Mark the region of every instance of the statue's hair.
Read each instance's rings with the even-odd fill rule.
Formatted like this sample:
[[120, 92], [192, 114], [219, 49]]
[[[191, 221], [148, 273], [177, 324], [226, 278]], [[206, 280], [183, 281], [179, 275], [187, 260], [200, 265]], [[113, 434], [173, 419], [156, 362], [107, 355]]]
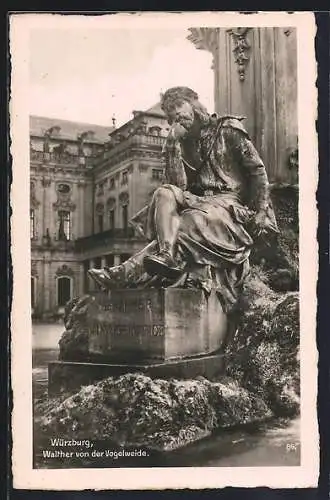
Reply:
[[177, 101], [185, 101], [189, 102], [192, 106], [196, 116], [197, 116], [202, 124], [205, 124], [209, 122], [209, 115], [206, 109], [200, 102], [198, 99], [198, 94], [190, 88], [186, 87], [175, 87], [168, 89], [165, 93], [161, 95], [161, 106], [162, 110], [166, 113]]

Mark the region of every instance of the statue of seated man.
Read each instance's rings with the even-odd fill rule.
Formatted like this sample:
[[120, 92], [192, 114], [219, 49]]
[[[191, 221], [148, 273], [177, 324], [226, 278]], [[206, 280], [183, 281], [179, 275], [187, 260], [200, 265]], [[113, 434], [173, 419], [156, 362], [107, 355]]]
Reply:
[[164, 147], [166, 183], [155, 190], [150, 205], [130, 221], [146, 236], [150, 243], [140, 252], [134, 255], [121, 265], [110, 268], [88, 270], [90, 275], [103, 289], [156, 286], [163, 287], [172, 286], [202, 288], [207, 294], [214, 288], [226, 312], [235, 308], [243, 282], [249, 271], [249, 256], [255, 240], [263, 233], [278, 232], [276, 221], [269, 197], [268, 181], [265, 167], [242, 123], [243, 117], [210, 115], [199, 101], [196, 92], [186, 87], [176, 87], [168, 90], [162, 95], [161, 104], [171, 128]]

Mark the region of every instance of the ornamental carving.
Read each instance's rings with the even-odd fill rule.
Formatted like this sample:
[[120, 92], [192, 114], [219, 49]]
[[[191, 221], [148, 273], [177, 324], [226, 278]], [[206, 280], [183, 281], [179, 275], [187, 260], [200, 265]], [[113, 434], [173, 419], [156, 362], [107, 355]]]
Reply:
[[213, 70], [215, 65], [214, 60], [216, 56], [219, 46], [218, 39], [219, 41], [219, 28], [200, 27], [198, 28], [189, 28], [190, 35], [186, 38], [193, 43], [197, 49], [202, 50], [206, 50], [212, 53], [213, 56], [212, 67]]
[[59, 199], [54, 203], [53, 204], [53, 208], [57, 210], [63, 210], [74, 211], [76, 208], [76, 204], [75, 204], [70, 200], [63, 200]]
[[74, 274], [73, 270], [68, 266], [64, 264], [65, 265], [63, 265], [57, 269], [56, 274], [57, 277], [64, 276], [73, 276]]
[[111, 197], [109, 198], [108, 199], [106, 205], [107, 205], [107, 209], [110, 210], [114, 208], [115, 208], [116, 203], [116, 199], [112, 197]]
[[66, 195], [70, 193], [71, 192], [71, 188], [70, 185], [63, 183], [59, 183], [57, 186], [57, 191], [62, 195]]
[[197, 49], [203, 50], [207, 50], [213, 53], [215, 52], [218, 46], [218, 34], [219, 28], [200, 27], [196, 28], [187, 28], [190, 33], [187, 38], [190, 41], [195, 45]]
[[104, 204], [102, 203], [97, 203], [95, 209], [97, 214], [99, 215], [103, 215], [104, 213]]
[[65, 210], [74, 211], [76, 207], [76, 204], [72, 202], [71, 196], [72, 194], [72, 189], [70, 185], [66, 183], [58, 183], [56, 186], [57, 197], [57, 201], [53, 204], [53, 208], [57, 210]]
[[228, 32], [232, 37], [234, 42], [234, 46], [233, 50], [235, 61], [238, 66], [238, 72], [240, 81], [245, 81], [245, 75], [246, 67], [250, 59], [250, 54], [251, 46], [248, 40], [247, 35], [248, 31], [252, 28], [237, 28], [235, 29], [229, 29]]
[[119, 200], [122, 206], [128, 205], [129, 201], [129, 194], [126, 192], [121, 192], [119, 196]]
[[99, 182], [99, 183], [96, 187], [96, 196], [103, 196], [104, 194], [104, 189], [106, 182], [106, 181], [102, 180], [104, 181]]

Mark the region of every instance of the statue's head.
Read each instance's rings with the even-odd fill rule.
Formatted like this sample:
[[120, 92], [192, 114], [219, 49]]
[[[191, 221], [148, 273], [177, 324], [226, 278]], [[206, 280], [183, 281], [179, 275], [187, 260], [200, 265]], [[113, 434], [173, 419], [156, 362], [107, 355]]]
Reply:
[[199, 102], [197, 93], [188, 87], [174, 87], [167, 90], [161, 97], [161, 107], [167, 117], [169, 124], [178, 123], [187, 130], [190, 130], [196, 121], [199, 121], [201, 125], [208, 123], [209, 120], [209, 116], [205, 107]]

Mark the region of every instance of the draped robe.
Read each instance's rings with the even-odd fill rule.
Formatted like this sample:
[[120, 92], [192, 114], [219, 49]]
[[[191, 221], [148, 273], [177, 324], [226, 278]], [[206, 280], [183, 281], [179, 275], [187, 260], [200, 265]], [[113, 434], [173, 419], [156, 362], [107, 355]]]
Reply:
[[[243, 282], [249, 270], [249, 256], [254, 242], [251, 231], [254, 215], [261, 210], [266, 210], [266, 230], [278, 232], [275, 216], [270, 201], [266, 169], [239, 118], [226, 116], [213, 120], [202, 128], [199, 140], [185, 139], [168, 144], [165, 148], [166, 164], [165, 171], [166, 183], [161, 187], [171, 190], [176, 200], [180, 221], [175, 256], [182, 269], [182, 277], [175, 283], [164, 282], [166, 286], [181, 286], [202, 288], [207, 294], [214, 288], [225, 310], [230, 311], [235, 307]], [[152, 243], [148, 248], [148, 253], [156, 252], [157, 229], [154, 216], [156, 201], [155, 196], [149, 206], [134, 217], [130, 223]], [[131, 269], [131, 282], [148, 285], [155, 284], [155, 278], [151, 279], [143, 272], [141, 265]], [[130, 260], [135, 264], [140, 260], [133, 256]]]

